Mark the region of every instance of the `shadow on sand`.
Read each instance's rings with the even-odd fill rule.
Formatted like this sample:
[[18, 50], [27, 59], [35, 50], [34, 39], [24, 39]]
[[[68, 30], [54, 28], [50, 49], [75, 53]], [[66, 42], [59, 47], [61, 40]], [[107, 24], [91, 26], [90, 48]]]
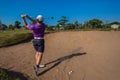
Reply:
[[54, 63], [52, 66], [38, 74], [38, 76], [40, 76], [44, 74], [50, 70], [57, 66], [62, 62], [64, 61], [72, 58], [75, 57], [87, 54], [86, 52], [82, 53], [75, 53], [62, 57], [47, 63], [46, 62], [46, 66], [50, 64]]
[[[31, 79], [27, 76], [26, 76], [23, 74], [19, 72], [11, 71], [6, 69], [0, 68], [0, 80], [4, 79], [2, 78], [6, 76], [5, 75], [6, 73], [9, 77], [10, 75], [10, 79], [8, 78], [7, 80], [27, 80]], [[3, 76], [2, 77], [2, 75], [3, 75]]]

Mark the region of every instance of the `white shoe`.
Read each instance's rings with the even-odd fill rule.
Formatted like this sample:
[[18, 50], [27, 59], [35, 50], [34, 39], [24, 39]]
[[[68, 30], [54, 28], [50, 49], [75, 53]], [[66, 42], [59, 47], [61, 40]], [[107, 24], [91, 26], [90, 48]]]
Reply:
[[44, 68], [45, 66], [45, 64], [41, 64], [40, 63], [39, 68]]

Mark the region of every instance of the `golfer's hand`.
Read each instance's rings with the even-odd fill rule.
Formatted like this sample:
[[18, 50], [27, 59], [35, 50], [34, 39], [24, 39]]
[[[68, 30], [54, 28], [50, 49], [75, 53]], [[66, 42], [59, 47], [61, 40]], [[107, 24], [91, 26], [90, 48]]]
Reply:
[[24, 14], [20, 16], [22, 17], [20, 18], [24, 18], [28, 15]]

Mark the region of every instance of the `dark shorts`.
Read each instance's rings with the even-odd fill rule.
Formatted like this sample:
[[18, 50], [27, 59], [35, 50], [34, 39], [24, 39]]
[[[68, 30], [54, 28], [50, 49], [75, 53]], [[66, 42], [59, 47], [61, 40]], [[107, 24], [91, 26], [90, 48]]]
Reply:
[[43, 54], [44, 50], [44, 39], [34, 39], [33, 41], [33, 45], [36, 51], [38, 52], [42, 52]]

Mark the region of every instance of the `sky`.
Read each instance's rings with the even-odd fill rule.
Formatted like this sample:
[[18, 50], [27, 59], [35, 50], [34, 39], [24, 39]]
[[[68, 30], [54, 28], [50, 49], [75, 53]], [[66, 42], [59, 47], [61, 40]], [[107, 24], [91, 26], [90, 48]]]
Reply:
[[[45, 23], [49, 25], [53, 25], [57, 24], [57, 21], [61, 19], [61, 16], [66, 16], [70, 23], [74, 23], [76, 21], [80, 22], [78, 23], [83, 23], [89, 20], [94, 19], [94, 18], [99, 19], [105, 22], [109, 22], [108, 23], [115, 21], [119, 21], [120, 23], [120, 0], [1, 0], [0, 3], [0, 19], [2, 22], [3, 23], [7, 25], [10, 24], [14, 24], [15, 21], [20, 21], [21, 23], [21, 25], [23, 25], [22, 20], [20, 16], [22, 14], [26, 14], [30, 16], [35, 19], [38, 14], [43, 15], [45, 19]], [[51, 17], [54, 17], [54, 19], [49, 18]], [[28, 19], [27, 21], [29, 22]]]

